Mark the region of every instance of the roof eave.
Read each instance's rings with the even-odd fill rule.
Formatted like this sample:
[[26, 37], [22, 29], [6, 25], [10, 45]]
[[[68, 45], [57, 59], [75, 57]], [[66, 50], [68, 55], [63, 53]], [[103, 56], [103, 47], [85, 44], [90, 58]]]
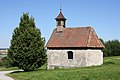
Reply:
[[104, 49], [104, 47], [47, 47], [47, 49]]

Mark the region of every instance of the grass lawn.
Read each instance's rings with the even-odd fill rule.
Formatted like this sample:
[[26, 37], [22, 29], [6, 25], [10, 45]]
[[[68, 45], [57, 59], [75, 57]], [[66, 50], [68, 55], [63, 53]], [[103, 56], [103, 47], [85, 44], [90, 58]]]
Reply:
[[13, 70], [17, 70], [19, 68], [15, 67], [7, 68], [0, 66], [0, 71], [6, 71]]
[[6, 74], [12, 77], [16, 80], [120, 80], [120, 56], [116, 56], [118, 57], [108, 57], [104, 58], [104, 64], [100, 66], [94, 66], [90, 67], [78, 68], [62, 69], [49, 70], [45, 70], [45, 68], [44, 67], [38, 70], [39, 71], [25, 72], [19, 72], [8, 74]]

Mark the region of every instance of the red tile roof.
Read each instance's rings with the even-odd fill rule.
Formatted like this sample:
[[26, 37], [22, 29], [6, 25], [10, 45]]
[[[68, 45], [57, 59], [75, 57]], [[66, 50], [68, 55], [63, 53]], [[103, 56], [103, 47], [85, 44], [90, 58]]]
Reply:
[[58, 16], [57, 16], [56, 20], [62, 19], [66, 20], [66, 19], [63, 15], [61, 11], [60, 12]]
[[58, 48], [104, 48], [104, 46], [99, 39], [96, 34], [93, 28], [91, 27], [81, 27], [77, 28], [63, 28], [63, 31], [61, 32], [57, 32], [57, 29], [55, 28], [46, 46], [48, 48], [55, 48], [53, 49]]

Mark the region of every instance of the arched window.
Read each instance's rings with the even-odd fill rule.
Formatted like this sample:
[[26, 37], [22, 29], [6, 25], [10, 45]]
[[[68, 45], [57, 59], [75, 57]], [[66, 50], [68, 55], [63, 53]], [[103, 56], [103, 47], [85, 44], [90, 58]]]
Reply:
[[73, 52], [71, 51], [66, 52], [68, 53], [68, 59], [73, 59]]

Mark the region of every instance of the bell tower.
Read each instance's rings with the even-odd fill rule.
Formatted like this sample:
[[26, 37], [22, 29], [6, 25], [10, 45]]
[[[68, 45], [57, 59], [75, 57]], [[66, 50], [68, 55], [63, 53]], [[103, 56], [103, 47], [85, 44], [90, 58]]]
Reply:
[[56, 16], [58, 17], [54, 19], [56, 19], [56, 24], [57, 30], [58, 32], [62, 32], [63, 28], [67, 27], [66, 26], [65, 22], [66, 22], [67, 19], [63, 16], [62, 11], [62, 9], [60, 9], [60, 12], [58, 16]]

